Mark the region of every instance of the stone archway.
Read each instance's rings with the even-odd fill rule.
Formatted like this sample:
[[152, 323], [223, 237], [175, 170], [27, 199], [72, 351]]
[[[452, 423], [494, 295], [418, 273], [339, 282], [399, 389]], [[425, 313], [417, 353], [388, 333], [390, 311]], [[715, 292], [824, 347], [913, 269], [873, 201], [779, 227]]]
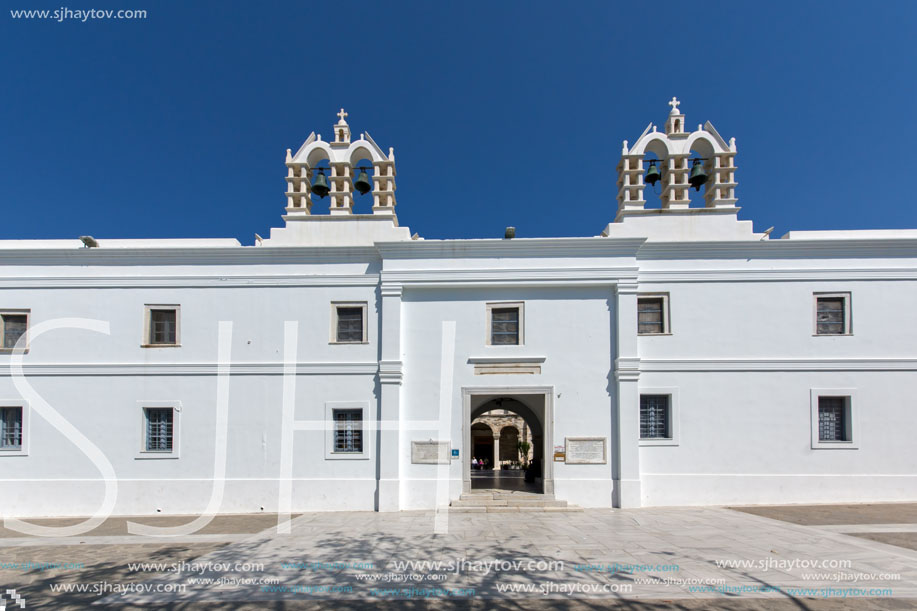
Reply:
[[[553, 436], [553, 387], [465, 387], [463, 391], [463, 442], [464, 452], [468, 459], [463, 462], [463, 490], [467, 492], [472, 489], [471, 480], [472, 422], [477, 418], [488, 412], [496, 409], [508, 411], [516, 415], [524, 421], [531, 434], [531, 462], [537, 462], [536, 471], [541, 475], [536, 481], [539, 491], [548, 494], [554, 494], [553, 463], [548, 458]], [[494, 433], [496, 449], [503, 456], [500, 442], [502, 435], [502, 427]]]

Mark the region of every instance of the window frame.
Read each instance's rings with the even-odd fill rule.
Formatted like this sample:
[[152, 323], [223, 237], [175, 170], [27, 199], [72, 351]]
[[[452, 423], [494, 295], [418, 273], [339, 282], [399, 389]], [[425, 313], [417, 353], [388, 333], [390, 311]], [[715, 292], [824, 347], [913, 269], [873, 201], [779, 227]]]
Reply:
[[[810, 393], [810, 423], [811, 449], [815, 450], [828, 449], [859, 449], [858, 437], [859, 421], [859, 410], [856, 397], [856, 389], [846, 388], [811, 388]], [[845, 399], [845, 416], [848, 439], [840, 441], [821, 440], [819, 433], [820, 397], [840, 397]]]
[[[369, 421], [369, 401], [332, 401], [325, 403], [325, 460], [368, 460], [372, 454], [372, 447], [375, 429], [374, 422]], [[362, 430], [361, 434], [362, 440], [362, 452], [335, 452], [335, 428], [334, 413], [341, 410], [357, 410], [361, 411]]]
[[6, 322], [3, 317], [7, 315], [20, 316], [26, 316], [25, 344], [21, 353], [28, 353], [29, 349], [31, 321], [31, 309], [26, 309], [8, 308], [6, 309], [0, 309], [0, 354], [12, 354], [16, 349], [12, 347], [5, 347], [5, 326]]
[[[852, 299], [851, 292], [813, 292], [813, 336], [818, 337], [840, 337], [853, 335], [852, 324]], [[818, 303], [821, 298], [834, 299], [842, 299], [844, 310], [844, 319], [843, 321], [844, 329], [843, 333], [818, 333]]]
[[[525, 327], [524, 319], [525, 301], [510, 301], [508, 302], [490, 302], [486, 303], [485, 327], [485, 345], [496, 347], [517, 347], [525, 345], [525, 335], [524, 331]], [[494, 344], [492, 340], [493, 338], [493, 310], [508, 309], [513, 309], [517, 309], [518, 322], [517, 337], [517, 344]]]
[[[143, 336], [141, 346], [143, 348], [170, 348], [181, 347], [181, 306], [178, 304], [144, 304], [144, 319]], [[152, 310], [175, 310], [175, 343], [152, 343]]]
[[29, 455], [30, 421], [30, 406], [28, 402], [19, 399], [17, 400], [0, 400], [0, 408], [19, 408], [21, 411], [21, 442], [19, 448], [15, 449], [4, 449], [0, 448], [0, 457], [20, 457]]
[[[670, 294], [667, 292], [656, 292], [652, 293], [637, 293], [637, 336], [661, 336], [672, 335], [670, 317]], [[641, 299], [662, 299], [662, 321], [663, 331], [658, 333], [644, 333], [640, 332], [640, 326], [639, 315], [640, 311], [639, 307]]]
[[[639, 446], [678, 446], [680, 442], [679, 409], [679, 403], [678, 399], [679, 391], [678, 387], [641, 387], [638, 393], [637, 412], [637, 433]], [[644, 438], [640, 437], [639, 423], [641, 410], [642, 396], [659, 395], [668, 396], [669, 428], [670, 438]]]
[[[180, 401], [147, 401], [137, 401], [140, 414], [140, 424], [139, 447], [134, 459], [180, 459], [181, 421], [182, 405]], [[147, 450], [147, 409], [167, 409], [172, 408], [172, 449], [167, 451], [163, 450]]]
[[[368, 302], [364, 301], [331, 301], [331, 319], [329, 344], [336, 345], [360, 345], [369, 343], [368, 330]], [[338, 312], [339, 308], [358, 308], [362, 309], [362, 338], [360, 341], [347, 340], [340, 340], [338, 334], [338, 323], [339, 325]]]

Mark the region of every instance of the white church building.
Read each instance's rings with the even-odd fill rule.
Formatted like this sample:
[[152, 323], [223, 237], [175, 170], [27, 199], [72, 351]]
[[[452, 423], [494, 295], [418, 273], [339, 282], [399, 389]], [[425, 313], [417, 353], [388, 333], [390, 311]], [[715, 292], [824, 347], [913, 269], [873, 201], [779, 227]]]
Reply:
[[[917, 230], [793, 231], [778, 239], [738, 218], [735, 139], [725, 140], [709, 122], [691, 132], [675, 99], [663, 128], [651, 124], [633, 144], [624, 141], [617, 176], [617, 214], [587, 237], [478, 239], [424, 240], [397, 222], [395, 158], [365, 133], [353, 138], [343, 110], [329, 141], [314, 133], [286, 159], [287, 203], [282, 226], [248, 247], [234, 239], [80, 240], [0, 240], [0, 516], [5, 517], [174, 514], [339, 510], [390, 511], [428, 509], [447, 504], [473, 487], [471, 421], [496, 408], [521, 416], [530, 431], [539, 491], [581, 507], [917, 501]], [[330, 214], [310, 214], [317, 197], [328, 197]], [[660, 193], [661, 207], [646, 207], [649, 188]], [[692, 206], [690, 188], [705, 198]]]

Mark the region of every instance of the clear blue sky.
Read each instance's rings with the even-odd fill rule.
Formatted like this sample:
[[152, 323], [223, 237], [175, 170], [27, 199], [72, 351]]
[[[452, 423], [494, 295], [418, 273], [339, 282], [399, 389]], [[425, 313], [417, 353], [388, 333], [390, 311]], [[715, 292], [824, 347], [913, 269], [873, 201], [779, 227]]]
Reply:
[[[725, 138], [737, 137], [740, 218], [754, 220], [757, 231], [776, 225], [775, 236], [792, 229], [917, 228], [917, 206], [911, 181], [917, 161], [917, 2], [481, 2], [173, 2], [130, 0], [118, 5], [102, 0], [75, 4], [4, 0], [0, 34], [2, 132], [0, 136], [0, 239], [71, 238], [88, 233], [100, 238], [237, 237], [245, 244], [283, 223], [286, 148], [296, 150], [313, 129], [328, 139], [339, 106], [346, 107], [353, 132], [369, 131], [383, 149], [396, 148], [399, 221], [428, 238], [501, 237], [505, 225], [516, 225], [519, 237], [597, 235], [615, 215], [615, 169], [623, 139], [633, 142], [650, 121], [663, 125], [672, 95], [680, 97], [690, 128], [709, 119]], [[76, 8], [146, 8], [147, 20], [63, 22], [12, 19], [8, 9], [61, 7]]]

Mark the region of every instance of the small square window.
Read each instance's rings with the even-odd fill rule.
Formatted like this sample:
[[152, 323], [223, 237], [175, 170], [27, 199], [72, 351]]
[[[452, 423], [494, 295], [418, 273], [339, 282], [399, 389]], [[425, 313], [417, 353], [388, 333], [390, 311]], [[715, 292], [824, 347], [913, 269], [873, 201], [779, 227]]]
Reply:
[[332, 343], [365, 343], [367, 339], [367, 305], [364, 301], [356, 303], [332, 303]]
[[524, 325], [523, 314], [524, 310], [522, 302], [512, 303], [493, 303], [487, 304], [487, 324], [488, 330], [487, 345], [501, 346], [523, 345], [523, 329]]
[[19, 406], [12, 406], [8, 407], [0, 407], [0, 451], [18, 451], [22, 450], [23, 444], [23, 408]]
[[812, 449], [858, 449], [855, 443], [856, 421], [854, 407], [855, 389], [812, 389], [810, 393], [811, 415], [811, 438]]
[[334, 453], [363, 453], [363, 409], [333, 409], [334, 437]]
[[652, 295], [640, 295], [637, 302], [638, 308], [638, 334], [643, 335], [660, 335], [670, 333], [669, 317], [668, 312], [668, 294], [654, 294]]
[[815, 294], [815, 335], [847, 335], [852, 333], [851, 326], [850, 293], [836, 293], [832, 294]]
[[176, 305], [147, 305], [145, 320], [145, 338], [144, 347], [180, 346], [180, 307]]
[[672, 419], [670, 399], [670, 395], [640, 395], [640, 439], [672, 439]]
[[0, 349], [7, 352], [12, 351], [23, 336], [22, 347], [27, 350], [29, 318], [29, 311], [23, 310], [21, 311], [10, 311], [0, 312]]
[[173, 408], [144, 408], [145, 420], [145, 452], [173, 452], [174, 412]]

